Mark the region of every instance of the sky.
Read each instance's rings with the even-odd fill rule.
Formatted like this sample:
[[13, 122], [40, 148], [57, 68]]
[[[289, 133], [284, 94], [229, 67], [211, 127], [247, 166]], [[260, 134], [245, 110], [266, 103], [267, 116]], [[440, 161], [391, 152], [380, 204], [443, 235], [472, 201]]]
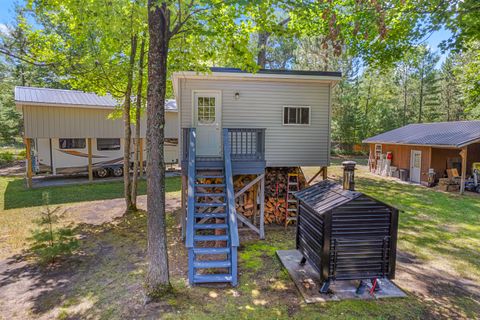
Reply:
[[[437, 66], [440, 66], [446, 58], [446, 54], [442, 54], [438, 48], [438, 45], [444, 40], [448, 39], [451, 35], [450, 31], [443, 28], [431, 34], [424, 42], [426, 44], [435, 51], [442, 55]], [[0, 30], [4, 28], [4, 25], [12, 22], [14, 18], [14, 3], [24, 3], [24, 0], [0, 0]]]

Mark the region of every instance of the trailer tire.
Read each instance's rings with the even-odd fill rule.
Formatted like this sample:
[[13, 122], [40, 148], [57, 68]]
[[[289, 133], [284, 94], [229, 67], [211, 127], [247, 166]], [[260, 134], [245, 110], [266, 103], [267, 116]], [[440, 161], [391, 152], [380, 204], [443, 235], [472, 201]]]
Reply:
[[96, 170], [96, 173], [97, 177], [101, 178], [105, 178], [109, 176], [109, 171], [105, 168], [100, 168]]
[[124, 176], [123, 175], [123, 168], [121, 167], [115, 167], [117, 168], [113, 168], [112, 173], [113, 171], [113, 176], [118, 177]]

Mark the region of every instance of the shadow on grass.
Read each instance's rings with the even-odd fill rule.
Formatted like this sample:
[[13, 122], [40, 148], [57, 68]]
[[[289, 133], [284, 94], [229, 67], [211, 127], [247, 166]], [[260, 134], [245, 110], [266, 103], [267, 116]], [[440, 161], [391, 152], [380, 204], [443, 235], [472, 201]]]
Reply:
[[[32, 207], [42, 205], [42, 192], [49, 192], [50, 196], [50, 201], [52, 205], [65, 203], [89, 201], [111, 199], [123, 197], [123, 182], [120, 181], [86, 184], [59, 186], [30, 189], [25, 189], [23, 179], [17, 178], [9, 178], [6, 183], [7, 184], [4, 193], [4, 210], [10, 209]], [[181, 181], [179, 177], [166, 178], [166, 192], [176, 192], [181, 190]], [[140, 180], [138, 194], [142, 195], [146, 194], [146, 180]]]
[[[146, 212], [139, 211], [122, 217], [111, 223], [98, 226], [82, 224], [75, 229], [82, 239], [80, 248], [73, 256], [59, 261], [56, 265], [42, 266], [30, 259], [28, 252], [0, 262], [0, 301], [10, 301], [19, 299], [23, 302], [10, 306], [1, 312], [7, 318], [40, 318], [58, 318], [81, 319], [87, 316], [93, 318], [122, 318], [127, 314], [131, 316], [136, 315], [135, 309], [143, 309], [143, 287], [146, 265], [145, 260], [146, 236]], [[168, 213], [167, 218], [170, 245], [180, 241], [174, 221], [174, 214]], [[185, 256], [183, 246], [178, 243], [175, 250]], [[161, 304], [158, 311], [169, 311], [169, 306]], [[176, 253], [171, 253], [169, 258], [174, 259]], [[176, 261], [170, 261], [171, 265], [176, 265]]]
[[480, 197], [467, 195], [449, 194], [439, 192], [419, 186], [398, 183], [390, 181], [359, 177], [356, 185], [359, 190], [380, 200], [398, 208], [400, 212], [399, 228], [400, 234], [398, 239], [412, 249], [421, 251], [428, 250], [453, 259], [457, 259], [459, 263], [467, 263], [480, 275], [478, 267], [480, 263], [480, 253], [478, 249], [480, 245]]

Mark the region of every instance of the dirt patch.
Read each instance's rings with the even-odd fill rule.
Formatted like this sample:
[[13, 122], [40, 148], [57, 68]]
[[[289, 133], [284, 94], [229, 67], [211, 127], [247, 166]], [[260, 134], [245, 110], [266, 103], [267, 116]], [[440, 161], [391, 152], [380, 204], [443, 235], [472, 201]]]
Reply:
[[[440, 261], [424, 262], [409, 254], [399, 252], [398, 259], [396, 284], [409, 293], [409, 298], [388, 301], [348, 302], [308, 305], [304, 304], [288, 274], [276, 257], [276, 250], [294, 248], [295, 228], [269, 226], [266, 231], [267, 240], [259, 241], [257, 235], [247, 230], [241, 230], [240, 235], [242, 243], [239, 249], [239, 287], [197, 287], [191, 288], [187, 286], [187, 253], [178, 228], [179, 214], [179, 199], [167, 200], [168, 243], [171, 280], [175, 290], [173, 295], [166, 297], [160, 302], [144, 305], [143, 283], [146, 267], [145, 259], [146, 237], [146, 215], [144, 211], [123, 215], [124, 204], [122, 199], [116, 199], [69, 205], [67, 218], [79, 222], [78, 231], [82, 237], [80, 250], [75, 256], [52, 267], [39, 267], [25, 255], [19, 255], [0, 262], [0, 318], [10, 319], [103, 318], [113, 319], [150, 318], [184, 319], [197, 318], [205, 319], [214, 318], [270, 318], [315, 318], [319, 315], [332, 318], [374, 318], [397, 319], [420, 318], [424, 319], [475, 318], [480, 312], [480, 284], [456, 276], [455, 271], [447, 269]], [[145, 197], [140, 197], [139, 206], [145, 208]]]
[[0, 176], [21, 176], [25, 174], [25, 161], [16, 161], [11, 164], [1, 167], [0, 168]]

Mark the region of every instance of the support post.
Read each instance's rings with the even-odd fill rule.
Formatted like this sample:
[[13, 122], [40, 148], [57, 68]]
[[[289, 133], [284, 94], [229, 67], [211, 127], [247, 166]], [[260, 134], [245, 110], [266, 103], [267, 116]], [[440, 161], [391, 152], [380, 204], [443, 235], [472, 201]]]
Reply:
[[322, 170], [322, 178], [323, 180], [327, 180], [328, 178], [327, 173], [328, 175], [327, 168], [329, 167], [323, 167]]
[[27, 165], [27, 186], [28, 188], [32, 188], [32, 175], [33, 167], [31, 153], [31, 141], [29, 138], [25, 138], [26, 155]]
[[265, 239], [264, 222], [264, 218], [265, 198], [265, 174], [263, 174], [263, 176], [260, 182], [260, 222], [259, 226], [260, 232], [260, 239]]
[[186, 204], [187, 198], [187, 194], [186, 196], [188, 185], [187, 176], [184, 174], [182, 174], [181, 183], [182, 184], [181, 189], [181, 217], [181, 231], [182, 239], [185, 239], [186, 233], [186, 226], [187, 208]]
[[139, 176], [142, 177], [143, 177], [144, 166], [143, 165], [144, 160], [143, 153], [143, 138], [139, 138], [139, 142], [138, 140], [139, 146], [139, 171], [140, 169]]
[[93, 177], [92, 158], [92, 138], [87, 138], [88, 159], [88, 177], [90, 182], [93, 181]]
[[461, 177], [460, 194], [464, 194], [465, 186], [466, 175], [467, 167], [467, 159], [468, 153], [467, 155], [468, 147], [463, 147], [461, 152], [460, 153], [462, 160]]

